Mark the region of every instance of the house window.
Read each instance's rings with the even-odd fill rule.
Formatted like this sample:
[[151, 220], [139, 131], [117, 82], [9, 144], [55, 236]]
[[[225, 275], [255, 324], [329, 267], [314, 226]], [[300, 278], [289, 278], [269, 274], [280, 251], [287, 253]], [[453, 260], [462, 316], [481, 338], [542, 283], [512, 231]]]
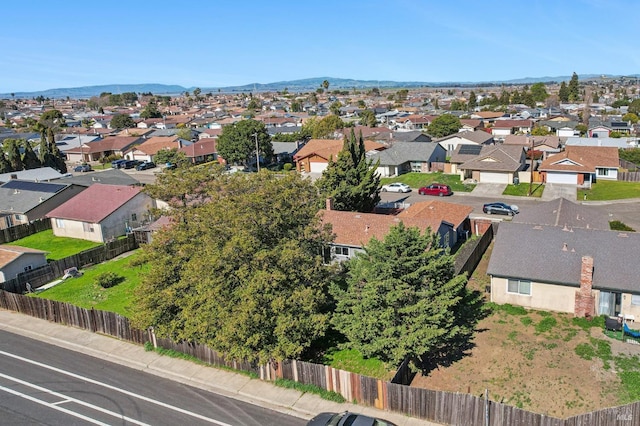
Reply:
[[59, 218], [55, 219], [56, 223], [56, 227], [59, 228], [65, 228], [64, 224], [64, 220], [62, 219], [57, 219]]
[[32, 265], [29, 265], [24, 267], [24, 272], [27, 272], [32, 270]]
[[19, 214], [15, 214], [14, 217], [17, 221], [22, 221], [23, 219], [23, 215]]
[[512, 293], [524, 295], [531, 295], [531, 281], [514, 279], [508, 279], [508, 285], [507, 292]]
[[136, 213], [132, 213], [131, 218], [132, 221], [137, 221], [137, 215]]
[[599, 176], [608, 176], [609, 174], [609, 169], [605, 168], [596, 168], [596, 174]]
[[412, 160], [411, 165], [411, 171], [414, 172], [422, 172], [422, 163], [420, 162], [413, 162]]
[[94, 232], [94, 225], [90, 223], [83, 222], [83, 231], [86, 232]]
[[334, 253], [339, 256], [348, 256], [349, 254], [349, 248], [347, 247], [338, 246], [334, 247]]
[[631, 304], [634, 305], [639, 306], [640, 304], [640, 295], [632, 295], [631, 298]]

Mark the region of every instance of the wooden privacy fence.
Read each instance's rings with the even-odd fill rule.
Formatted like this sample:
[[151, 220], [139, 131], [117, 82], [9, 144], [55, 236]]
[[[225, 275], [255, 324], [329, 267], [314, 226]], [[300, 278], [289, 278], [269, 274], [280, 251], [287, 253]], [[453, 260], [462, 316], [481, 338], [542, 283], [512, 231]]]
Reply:
[[140, 345], [150, 342], [156, 347], [184, 352], [212, 365], [228, 367], [257, 374], [264, 380], [288, 379], [304, 384], [311, 384], [326, 390], [339, 393], [348, 401], [353, 401], [359, 404], [402, 413], [414, 417], [444, 424], [464, 426], [492, 426], [515, 425], [540, 426], [614, 426], [637, 425], [640, 420], [640, 401], [625, 406], [609, 408], [576, 416], [566, 419], [561, 419], [530, 412], [467, 393], [456, 393], [417, 388], [376, 379], [322, 365], [293, 360], [288, 360], [261, 365], [231, 360], [204, 345], [186, 342], [175, 343], [169, 339], [156, 337], [152, 329], [144, 331], [131, 327], [128, 319], [115, 313], [95, 310], [89, 310], [65, 303], [0, 291], [0, 308], [107, 335]]
[[621, 172], [619, 171], [617, 175], [617, 179], [618, 181], [622, 181], [639, 182], [640, 180], [640, 173], [639, 171], [631, 172]]
[[0, 230], [0, 244], [9, 243], [22, 238], [26, 237], [35, 233], [53, 228], [49, 219], [39, 219], [28, 223], [22, 224]]
[[467, 272], [467, 276], [470, 277], [492, 240], [495, 232], [498, 225], [493, 222], [481, 236], [479, 239], [469, 242], [462, 247], [456, 255], [454, 262], [454, 266], [455, 274], [458, 275]]
[[138, 245], [133, 234], [129, 234], [126, 238], [119, 239], [105, 244], [59, 260], [50, 262], [47, 264], [29, 271], [21, 273], [15, 278], [0, 284], [4, 290], [16, 293], [23, 293], [27, 291], [27, 282], [34, 289], [63, 276], [65, 270], [74, 267], [80, 269], [85, 266], [100, 263], [113, 258], [124, 253], [138, 248]]

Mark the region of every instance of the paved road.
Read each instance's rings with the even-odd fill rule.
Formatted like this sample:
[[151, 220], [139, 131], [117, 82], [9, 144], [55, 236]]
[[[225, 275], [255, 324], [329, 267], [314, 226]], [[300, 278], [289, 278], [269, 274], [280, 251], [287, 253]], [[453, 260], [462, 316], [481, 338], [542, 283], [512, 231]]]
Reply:
[[[483, 215], [482, 206], [485, 203], [499, 201], [517, 205], [521, 211], [545, 201], [538, 199], [529, 199], [522, 197], [513, 197], [495, 196], [489, 197], [479, 196], [475, 196], [468, 193], [460, 194], [455, 193], [451, 196], [442, 198], [429, 196], [421, 196], [415, 191], [403, 194], [391, 193], [381, 193], [381, 199], [384, 201], [404, 201], [408, 203], [412, 203], [436, 199], [449, 202], [467, 205], [473, 207], [473, 214]], [[618, 220], [640, 232], [640, 200], [635, 199], [633, 200], [628, 200], [605, 202], [588, 202], [576, 201], [576, 202], [601, 212], [607, 215], [610, 221], [614, 220]]]
[[195, 425], [202, 424], [256, 426], [266, 425], [301, 426], [305, 424], [305, 420], [269, 410], [122, 366], [9, 333], [0, 330], [0, 423], [5, 424], [33, 424], [56, 425], [112, 424]]

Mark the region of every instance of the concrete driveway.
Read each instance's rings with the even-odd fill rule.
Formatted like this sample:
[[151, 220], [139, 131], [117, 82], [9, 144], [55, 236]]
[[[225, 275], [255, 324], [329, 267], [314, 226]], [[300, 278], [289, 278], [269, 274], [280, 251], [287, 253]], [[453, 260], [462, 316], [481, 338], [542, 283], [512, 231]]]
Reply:
[[483, 183], [478, 183], [471, 193], [473, 196], [486, 197], [503, 197], [502, 193], [503, 193], [506, 188], [507, 184]]
[[576, 185], [564, 184], [546, 183], [544, 189], [541, 199], [543, 201], [549, 201], [558, 198], [565, 198], [571, 201], [576, 201], [576, 193], [577, 189]]

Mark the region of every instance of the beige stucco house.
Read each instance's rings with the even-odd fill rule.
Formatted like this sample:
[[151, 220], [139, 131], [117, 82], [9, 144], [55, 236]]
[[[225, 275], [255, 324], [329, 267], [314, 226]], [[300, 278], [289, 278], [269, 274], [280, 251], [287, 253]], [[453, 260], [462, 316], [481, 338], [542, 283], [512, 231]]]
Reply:
[[501, 304], [508, 303], [529, 308], [572, 313], [577, 316], [609, 315], [640, 319], [640, 283], [637, 278], [640, 274], [640, 264], [637, 260], [637, 249], [640, 245], [640, 234], [572, 226], [568, 224], [556, 226], [527, 223], [505, 223], [500, 223], [487, 272], [491, 279], [491, 301]]
[[142, 192], [140, 187], [115, 185], [94, 184], [78, 195], [50, 212], [47, 217], [51, 219], [53, 232], [56, 236], [70, 237], [99, 242], [105, 242], [131, 232], [132, 228], [139, 226], [149, 217], [150, 210], [155, 207], [154, 200], [146, 194]]

